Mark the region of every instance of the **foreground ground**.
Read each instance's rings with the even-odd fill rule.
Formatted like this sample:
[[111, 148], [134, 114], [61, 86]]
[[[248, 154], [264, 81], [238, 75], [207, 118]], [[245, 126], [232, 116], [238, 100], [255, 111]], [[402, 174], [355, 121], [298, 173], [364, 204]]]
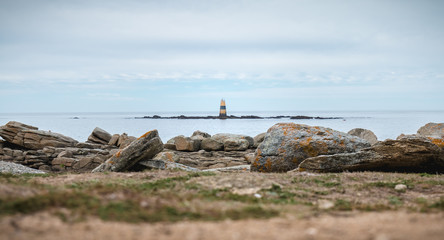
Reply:
[[[240, 173], [190, 173], [179, 171], [147, 171], [136, 173], [70, 174], [22, 175], [0, 174], [0, 239], [136, 239], [145, 238], [168, 239], [379, 239], [441, 239], [444, 234], [444, 175], [422, 174], [405, 174], [372, 172], [325, 174], [288, 173], [282, 174]], [[394, 190], [397, 184], [405, 185], [406, 189]]]

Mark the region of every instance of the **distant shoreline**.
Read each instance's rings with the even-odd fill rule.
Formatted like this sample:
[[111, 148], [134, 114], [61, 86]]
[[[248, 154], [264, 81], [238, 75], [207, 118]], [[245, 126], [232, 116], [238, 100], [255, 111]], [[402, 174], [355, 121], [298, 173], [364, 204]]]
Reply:
[[285, 116], [283, 115], [267, 117], [262, 117], [254, 115], [248, 115], [240, 116], [230, 115], [225, 117], [213, 116], [188, 116], [182, 115], [178, 116], [164, 117], [158, 115], [154, 115], [152, 116], [135, 117], [135, 119], [223, 119], [221, 120], [228, 119], [291, 119], [295, 120], [306, 119], [322, 119], [320, 120], [327, 119], [343, 119], [343, 117], [322, 117], [316, 116], [318, 117], [306, 116], [299, 115], [297, 116]]

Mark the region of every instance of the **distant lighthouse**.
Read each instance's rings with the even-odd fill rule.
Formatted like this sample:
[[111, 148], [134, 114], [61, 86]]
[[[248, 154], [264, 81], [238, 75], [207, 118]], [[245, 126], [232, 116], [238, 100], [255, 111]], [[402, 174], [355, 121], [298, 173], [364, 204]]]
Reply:
[[226, 119], [227, 117], [226, 106], [225, 101], [226, 100], [222, 99], [220, 105], [220, 109], [219, 118], [222, 119]]

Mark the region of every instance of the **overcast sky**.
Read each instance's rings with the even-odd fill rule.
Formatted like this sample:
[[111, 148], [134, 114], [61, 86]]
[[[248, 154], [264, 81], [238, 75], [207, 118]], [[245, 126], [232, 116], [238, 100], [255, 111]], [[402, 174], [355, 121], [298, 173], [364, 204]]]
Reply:
[[217, 111], [220, 99], [225, 97], [228, 111], [269, 110], [444, 110], [444, 1], [409, 0], [335, 1], [296, 0], [284, 1], [239, 0], [229, 1], [122, 1], [107, 0], [87, 1], [40, 1], [0, 0], [0, 112], [74, 112], [161, 111]]

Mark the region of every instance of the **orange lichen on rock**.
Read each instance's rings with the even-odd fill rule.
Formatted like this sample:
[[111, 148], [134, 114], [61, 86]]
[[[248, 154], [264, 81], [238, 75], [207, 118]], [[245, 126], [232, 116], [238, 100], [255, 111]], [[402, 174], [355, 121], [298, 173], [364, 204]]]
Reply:
[[429, 136], [429, 138], [432, 142], [434, 144], [442, 148], [443, 146], [444, 148], [444, 139], [434, 138], [430, 138]]
[[119, 150], [115, 155], [117, 158], [120, 157], [121, 154], [121, 150]]
[[152, 132], [153, 131], [149, 131], [147, 132], [141, 136], [136, 140], [138, 140], [142, 138], [144, 138]]

